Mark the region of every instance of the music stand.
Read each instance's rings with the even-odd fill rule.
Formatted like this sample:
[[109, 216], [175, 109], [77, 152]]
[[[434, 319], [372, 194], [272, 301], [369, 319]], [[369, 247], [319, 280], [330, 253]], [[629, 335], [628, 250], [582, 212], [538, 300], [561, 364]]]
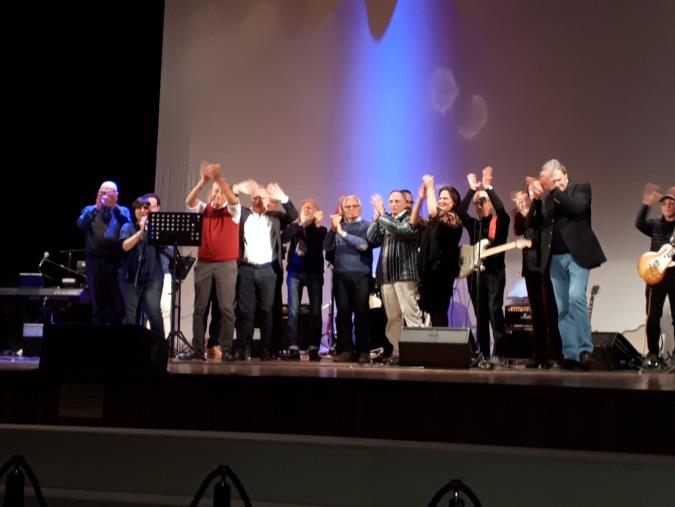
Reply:
[[173, 255], [171, 267], [172, 282], [171, 293], [171, 328], [168, 337], [170, 357], [175, 357], [178, 339], [191, 350], [194, 350], [180, 329], [181, 285], [195, 261], [194, 257], [184, 257], [179, 255], [178, 246], [200, 246], [202, 241], [202, 231], [203, 215], [199, 213], [177, 212], [151, 212], [148, 219], [148, 239], [151, 244], [159, 246], [173, 246]]

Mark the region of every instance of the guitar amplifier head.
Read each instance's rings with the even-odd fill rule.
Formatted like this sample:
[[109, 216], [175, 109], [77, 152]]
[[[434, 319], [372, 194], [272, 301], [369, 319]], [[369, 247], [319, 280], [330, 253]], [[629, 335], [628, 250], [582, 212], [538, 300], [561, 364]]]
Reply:
[[504, 312], [506, 332], [510, 333], [517, 330], [520, 331], [533, 331], [531, 310], [529, 305], [507, 305]]

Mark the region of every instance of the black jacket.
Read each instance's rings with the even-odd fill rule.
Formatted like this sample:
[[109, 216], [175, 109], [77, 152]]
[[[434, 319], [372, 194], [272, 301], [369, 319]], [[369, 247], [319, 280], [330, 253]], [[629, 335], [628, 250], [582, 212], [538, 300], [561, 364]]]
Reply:
[[[270, 233], [270, 239], [272, 246], [274, 269], [281, 273], [283, 258], [283, 248], [281, 238], [281, 230], [297, 219], [298, 213], [295, 207], [290, 200], [286, 203], [282, 205], [286, 213], [268, 212], [267, 217], [272, 221], [272, 227]], [[245, 239], [244, 235], [245, 227], [245, 223], [252, 213], [250, 208], [242, 207], [239, 231], [240, 238], [239, 247], [239, 262], [243, 261], [245, 249]]]
[[592, 191], [589, 183], [577, 183], [570, 180], [567, 189], [563, 192], [556, 188], [552, 191], [541, 201], [535, 200], [533, 204], [534, 209], [531, 214], [532, 224], [539, 227], [541, 231], [541, 257], [540, 270], [543, 274], [549, 265], [554, 227], [557, 226], [561, 236], [576, 263], [585, 268], [590, 269], [598, 266], [605, 262], [606, 258], [598, 240], [591, 227], [591, 211]]

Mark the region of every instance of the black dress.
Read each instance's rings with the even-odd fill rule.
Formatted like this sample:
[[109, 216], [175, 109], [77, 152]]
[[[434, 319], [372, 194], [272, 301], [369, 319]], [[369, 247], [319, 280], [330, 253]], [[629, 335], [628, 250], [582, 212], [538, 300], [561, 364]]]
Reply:
[[461, 222], [455, 213], [440, 213], [426, 222], [420, 238], [420, 249], [418, 259], [418, 266], [420, 278], [419, 291], [419, 304], [421, 309], [430, 315], [432, 326], [448, 327], [448, 311], [453, 292], [454, 282], [458, 273], [459, 263], [459, 242], [463, 231]]

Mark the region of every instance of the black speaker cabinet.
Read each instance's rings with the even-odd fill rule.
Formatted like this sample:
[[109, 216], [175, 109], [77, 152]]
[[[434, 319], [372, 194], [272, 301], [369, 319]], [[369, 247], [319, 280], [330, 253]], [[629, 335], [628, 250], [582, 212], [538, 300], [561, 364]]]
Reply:
[[399, 340], [400, 364], [411, 366], [469, 368], [471, 360], [474, 340], [470, 328], [463, 328], [432, 327], [428, 328], [404, 328]]
[[642, 359], [640, 354], [627, 339], [621, 333], [615, 332], [592, 332], [592, 338], [594, 347], [593, 356], [595, 363], [595, 369], [600, 370], [605, 370], [628, 369], [641, 365]]
[[132, 373], [161, 373], [166, 372], [168, 360], [168, 345], [165, 339], [139, 325], [52, 324], [44, 327], [39, 369], [55, 372], [109, 372]]

